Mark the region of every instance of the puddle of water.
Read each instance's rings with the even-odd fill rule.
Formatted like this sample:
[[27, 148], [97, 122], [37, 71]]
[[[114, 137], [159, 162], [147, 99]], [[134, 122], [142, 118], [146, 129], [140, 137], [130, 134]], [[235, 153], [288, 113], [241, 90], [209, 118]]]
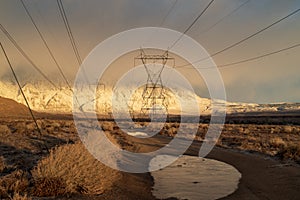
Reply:
[[[179, 199], [196, 200], [215, 200], [227, 196], [235, 191], [238, 187], [238, 185], [241, 175], [233, 166], [219, 161], [191, 156], [182, 156], [169, 166], [163, 169], [151, 173], [154, 179], [154, 184], [152, 192], [155, 197], [159, 199], [162, 199], [174, 197]], [[162, 156], [158, 156], [152, 159], [150, 163], [149, 168], [157, 165], [161, 162], [165, 161], [168, 159], [174, 159], [174, 157], [164, 155]]]

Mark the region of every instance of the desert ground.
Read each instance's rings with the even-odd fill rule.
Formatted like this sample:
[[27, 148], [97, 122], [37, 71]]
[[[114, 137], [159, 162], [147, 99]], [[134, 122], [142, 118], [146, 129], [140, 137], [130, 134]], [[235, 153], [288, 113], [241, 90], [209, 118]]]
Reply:
[[[71, 115], [56, 115], [44, 113], [35, 113], [38, 124], [42, 131], [42, 135], [36, 130], [36, 126], [26, 111], [26, 107], [11, 100], [1, 98], [0, 105], [0, 193], [1, 199], [85, 199], [156, 199], [151, 192], [154, 182], [150, 173], [138, 174], [127, 173], [114, 170], [104, 165], [91, 156], [83, 146], [79, 138]], [[218, 141], [217, 145], [207, 157], [213, 159], [227, 163], [235, 167], [242, 174], [237, 191], [223, 199], [300, 199], [300, 135], [299, 116], [297, 112], [278, 115], [270, 113], [257, 117], [253, 114], [238, 116], [228, 116], [221, 136]], [[99, 123], [112, 142], [124, 149], [135, 152], [149, 152], [168, 144], [176, 132], [180, 124], [175, 118], [166, 123], [162, 130], [155, 136], [146, 140], [133, 137], [123, 133], [112, 119], [99, 119]], [[196, 137], [190, 148], [186, 151], [186, 155], [197, 156], [200, 147], [208, 128], [207, 117], [200, 120]], [[188, 127], [190, 124], [182, 124]]]

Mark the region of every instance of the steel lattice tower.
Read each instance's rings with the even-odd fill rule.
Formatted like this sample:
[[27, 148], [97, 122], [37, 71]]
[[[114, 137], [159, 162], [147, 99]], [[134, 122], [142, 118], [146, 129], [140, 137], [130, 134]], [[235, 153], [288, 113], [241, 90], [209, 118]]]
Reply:
[[168, 51], [161, 55], [154, 55], [146, 54], [142, 49], [139, 56], [135, 58], [135, 66], [138, 62], [143, 65], [147, 74], [147, 81], [143, 89], [141, 106], [139, 116], [142, 117], [149, 116], [150, 114], [155, 115], [162, 111], [164, 107], [168, 113], [168, 104], [166, 100], [166, 90], [164, 87], [162, 79], [162, 73], [164, 69], [169, 61], [174, 61], [174, 58], [169, 57]]

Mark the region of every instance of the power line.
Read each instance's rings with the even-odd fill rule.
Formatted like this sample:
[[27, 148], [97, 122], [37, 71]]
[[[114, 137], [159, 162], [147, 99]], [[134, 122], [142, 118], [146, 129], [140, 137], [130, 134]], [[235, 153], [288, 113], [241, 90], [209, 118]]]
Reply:
[[[50, 48], [42, 34], [34, 20], [27, 7], [23, 0], [20, 0], [27, 14], [34, 26], [39, 35], [48, 51], [51, 57], [55, 63], [60, 73], [67, 85], [67, 86], [74, 95], [74, 92], [72, 88], [63, 71]], [[73, 96], [75, 97], [75, 101], [80, 105], [79, 101], [77, 97], [78, 96]]]
[[15, 79], [20, 90], [22, 95], [29, 110], [31, 117], [32, 117], [39, 132], [40, 133], [41, 133], [40, 129], [38, 125], [35, 117], [32, 110], [26, 97], [24, 93], [21, 85], [19, 81], [13, 68], [11, 63], [3, 46], [1, 42], [0, 41], [0, 45], [7, 62]]
[[80, 67], [81, 63], [82, 65], [82, 60], [75, 41], [74, 36], [70, 27], [69, 21], [66, 14], [62, 1], [63, 0], [57, 0], [57, 2], [61, 16], [63, 20], [65, 26], [67, 30], [68, 35], [73, 49], [75, 56]]
[[266, 57], [276, 54], [286, 51], [299, 47], [300, 47], [300, 43], [292, 46], [275, 51], [262, 55], [258, 56], [243, 60], [227, 64], [221, 65], [217, 66], [221, 68], [225, 67], [232, 66], [239, 64], [256, 60]]
[[24, 0], [20, 0], [24, 9], [25, 9], [26, 13], [30, 19], [35, 28], [38, 33], [40, 37], [43, 42], [43, 43], [48, 51], [49, 54], [54, 62], [60, 73], [62, 77], [66, 83], [69, 88], [71, 89], [71, 88], [70, 84], [65, 75], [61, 67], [55, 57], [49, 46], [46, 41], [38, 27], [29, 11], [24, 2]]
[[[226, 64], [216, 66], [219, 68], [223, 68], [233, 66], [244, 63], [261, 59], [272, 55], [281, 53], [292, 49], [300, 47], [300, 43], [284, 48], [268, 53], [258, 56], [242, 60]], [[210, 66], [212, 67], [202, 67], [197, 69], [211, 69], [215, 67]], [[191, 67], [186, 66], [188, 67], [180, 67], [182, 68], [195, 69]]]
[[204, 9], [194, 20], [189, 26], [190, 27], [186, 27], [188, 28], [182, 33], [186, 34], [194, 25], [206, 11], [211, 5], [214, 1], [215, 0], [211, 0], [209, 3]]
[[167, 13], [161, 22], [159, 26], [162, 27], [168, 17], [175, 7], [176, 3], [177, 5], [178, 0], [175, 0], [171, 6]]
[[[27, 14], [35, 28], [43, 42], [49, 53], [51, 57], [55, 63], [59, 71], [66, 83], [69, 88], [74, 95], [74, 92], [71, 86], [62, 69], [55, 57], [49, 46], [34, 20], [27, 7], [23, 0], [20, 0]], [[76, 48], [75, 49], [77, 53], [77, 55], [75, 52], [75, 54], [78, 59], [79, 66], [81, 63], [81, 59], [77, 49], [74, 38], [69, 25], [64, 9], [61, 1], [60, 0], [61, 6], [62, 7], [60, 7], [64, 17], [63, 18], [66, 23], [66, 28], [67, 26], [68, 33], [70, 33], [71, 39], [72, 37], [71, 43], [75, 45], [75, 46], [71, 45]], [[77, 97], [75, 95], [75, 100], [80, 106], [80, 104]], [[49, 78], [48, 80], [50, 81]], [[72, 42], [73, 40], [73, 43]]]
[[[211, 0], [208, 4], [198, 15], [193, 21], [185, 30], [175, 42], [165, 51], [164, 55], [168, 55], [169, 50], [173, 48], [182, 38], [196, 23], [204, 14], [208, 9], [214, 1], [215, 0]], [[177, 0], [176, 0], [167, 14], [164, 20], [163, 21], [163, 23], [168, 16], [175, 6], [175, 5], [177, 2]], [[163, 70], [164, 70], [166, 62], [163, 66], [163, 67], [159, 73], [160, 81], [161, 79], [160, 75], [161, 76]], [[148, 74], [149, 75], [148, 70], [146, 66], [146, 63], [143, 62], [143, 63], [146, 68], [146, 70]], [[156, 80], [156, 84], [155, 82], [154, 86], [155, 88], [158, 82]], [[150, 95], [152, 95], [153, 91], [153, 89], [151, 93]], [[140, 50], [143, 52], [143, 49]], [[160, 84], [162, 85], [162, 81]], [[149, 78], [149, 76], [147, 77]], [[147, 86], [146, 87], [147, 89]]]
[[[64, 6], [62, 2], [62, 0], [57, 0], [57, 4], [62, 18], [70, 40], [72, 47], [73, 50], [79, 66], [79, 68], [82, 64], [82, 59], [79, 52], [75, 39], [70, 26], [69, 20], [68, 20]], [[88, 78], [87, 77], [86, 72], [84, 66], [82, 66], [82, 69], [85, 81], [86, 81], [86, 83], [90, 84], [90, 82]]]
[[252, 0], [248, 0], [246, 1], [233, 10], [222, 18], [208, 28], [200, 33], [199, 35], [201, 35], [207, 32], [208, 32], [219, 24], [227, 18], [231, 16], [231, 15], [235, 13], [251, 1]]
[[[13, 67], [12, 66], [12, 65], [8, 56], [1, 42], [0, 41], [0, 45], [7, 62], [18, 86], [21, 93], [24, 99], [29, 111], [32, 118], [34, 122], [40, 137], [42, 136], [42, 133], [40, 128], [34, 115], [32, 110], [26, 97], [19, 81]], [[44, 145], [44, 146], [48, 152], [49, 152], [49, 151], [46, 145]]]
[[[49, 53], [52, 59], [55, 63], [62, 77], [67, 85], [67, 86], [74, 95], [74, 92], [71, 86], [62, 69], [55, 57], [49, 46], [46, 41], [38, 27], [29, 11], [25, 4], [23, 0], [20, 0], [27, 14], [35, 28], [43, 42]], [[78, 104], [79, 106], [80, 104], [77, 97], [75, 95], [75, 99]]]
[[[60, 88], [52, 81], [47, 77], [47, 75], [42, 72], [39, 68], [30, 58], [18, 44], [10, 34], [3, 26], [4, 25], [0, 24], [0, 28], [2, 31], [6, 36], [13, 44], [26, 60], [41, 74], [53, 87], [60, 90], [62, 88]], [[75, 95], [75, 99], [79, 105], [79, 103], [77, 97]], [[73, 92], [72, 88], [70, 86], [70, 90]]]
[[[241, 40], [221, 50], [216, 52], [211, 55], [201, 59], [193, 62], [193, 64], [206, 60], [224, 52], [234, 47], [239, 45], [244, 42], [256, 36], [265, 31], [281, 22], [290, 17], [294, 15], [300, 11], [300, 8], [299, 8], [286, 16], [274, 22], [266, 27], [265, 27]], [[187, 66], [191, 64], [185, 64], [187, 65], [179, 66], [180, 67]]]
[[207, 10], [211, 5], [214, 1], [215, 0], [211, 0], [209, 3], [202, 11], [193, 21], [186, 29], [181, 35], [168, 49], [169, 50], [173, 48], [182, 38], [194, 25]]
[[55, 83], [51, 81], [46, 74], [42, 72], [39, 68], [33, 61], [25, 52], [18, 44], [13, 38], [8, 31], [4, 28], [2, 24], [0, 24], [0, 28], [1, 30], [5, 35], [11, 42], [15, 47], [29, 63], [34, 67], [36, 71], [44, 77], [42, 78], [45, 78], [53, 87], [58, 88]]
[[[163, 26], [166, 20], [169, 16], [171, 12], [172, 12], [175, 7], [176, 3], [177, 5], [178, 0], [175, 0], [169, 9], [167, 13], [164, 17], [163, 19], [158, 26], [161, 27]], [[152, 38], [148, 38], [144, 43], [148, 43]], [[141, 50], [142, 48], [143, 44], [142, 46], [141, 44]]]

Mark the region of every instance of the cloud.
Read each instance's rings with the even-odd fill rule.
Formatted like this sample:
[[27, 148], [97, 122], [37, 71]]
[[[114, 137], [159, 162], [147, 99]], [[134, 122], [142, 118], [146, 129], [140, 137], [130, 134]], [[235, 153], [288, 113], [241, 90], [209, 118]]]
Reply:
[[[174, 0], [119, 0], [109, 1], [89, 0], [85, 1], [79, 0], [63, 0], [74, 36], [78, 44], [80, 53], [83, 58], [100, 42], [112, 35], [131, 28], [146, 26], [158, 26], [172, 4]], [[221, 70], [230, 101], [262, 102], [291, 101], [300, 101], [300, 93], [295, 92], [300, 88], [297, 76], [300, 72], [299, 63], [299, 48], [294, 50], [273, 56], [254, 62], [247, 63], [231, 68]], [[200, 42], [211, 54], [239, 40], [278, 19], [300, 6], [299, 1], [276, 1], [270, 0], [252, 1], [240, 12], [233, 15], [205, 34], [201, 35], [199, 33], [221, 18], [244, 1], [236, 0], [229, 0], [225, 2], [216, 0], [214, 4], [188, 34]], [[0, 1], [0, 17], [3, 24], [26, 52], [50, 78], [61, 81], [58, 71], [25, 13], [18, 0]], [[49, 0], [34, 0], [26, 2], [33, 16], [68, 78], [73, 80], [79, 67], [76, 61], [55, 1]], [[213, 57], [217, 64], [223, 64], [263, 54], [299, 42], [300, 28], [298, 24], [300, 15], [296, 15], [270, 30], [223, 54]], [[187, 1], [179, 1], [163, 26], [181, 31], [186, 28], [208, 1], [191, 0]], [[24, 80], [35, 78], [40, 79], [36, 72], [19, 54], [1, 32], [0, 37], [6, 47], [19, 76]], [[194, 85], [199, 90], [199, 95], [209, 97], [206, 88], [200, 79], [193, 77], [193, 73], [182, 70], [185, 75], [189, 76]], [[1, 80], [10, 77], [7, 64], [0, 58], [0, 74]]]

